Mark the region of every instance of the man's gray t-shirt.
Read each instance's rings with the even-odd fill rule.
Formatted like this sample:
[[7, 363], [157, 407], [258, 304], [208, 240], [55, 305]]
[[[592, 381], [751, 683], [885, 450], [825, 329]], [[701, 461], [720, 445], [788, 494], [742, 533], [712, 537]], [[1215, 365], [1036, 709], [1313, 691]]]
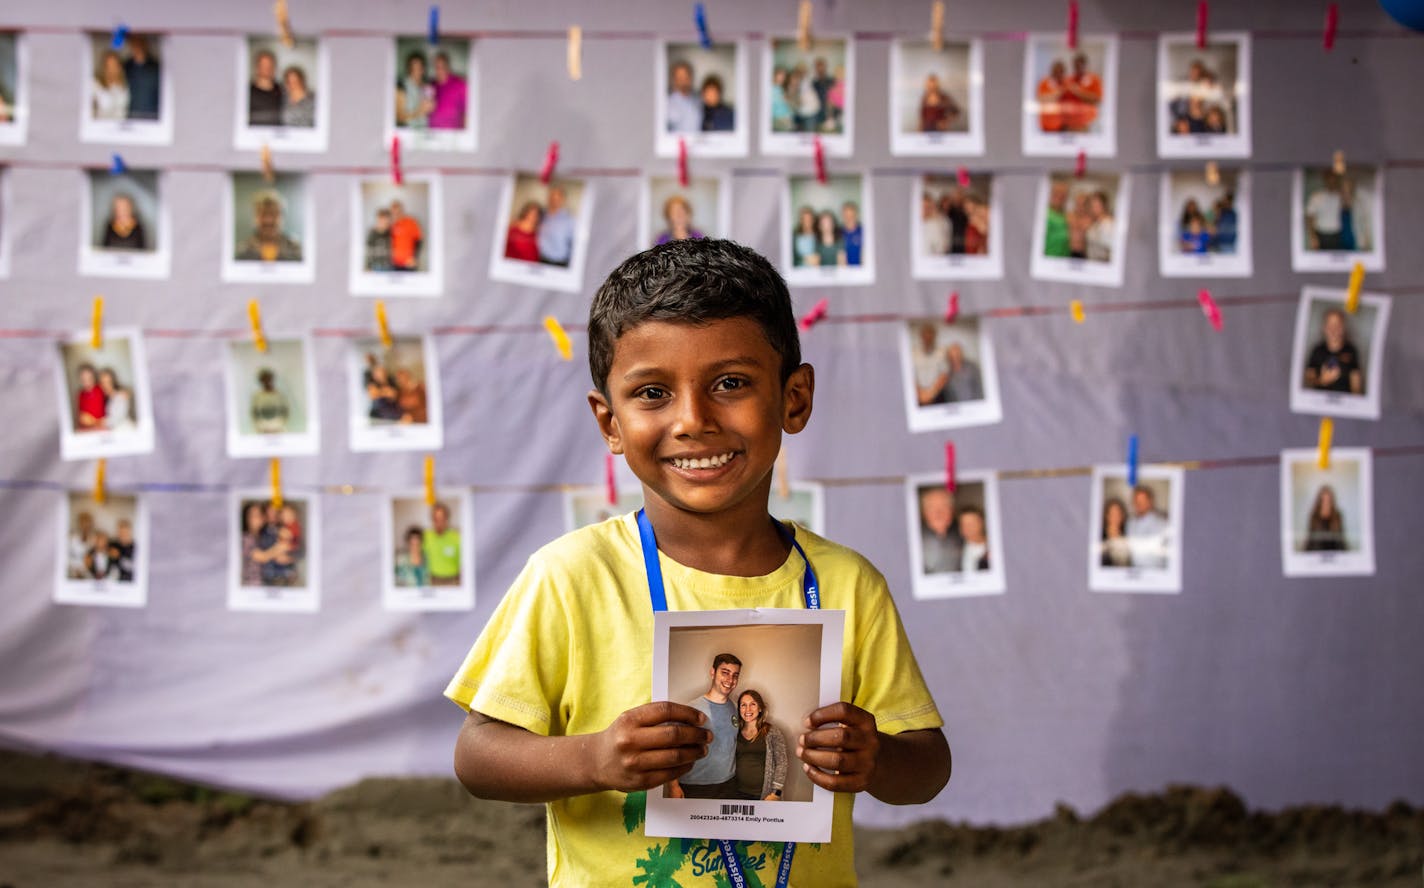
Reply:
[[716, 785], [731, 779], [735, 771], [736, 736], [738, 731], [736, 705], [729, 700], [723, 703], [715, 703], [703, 695], [687, 704], [705, 713], [708, 719], [706, 727], [712, 732], [713, 737], [705, 757], [697, 761], [689, 772], [679, 779], [681, 783], [695, 785]]

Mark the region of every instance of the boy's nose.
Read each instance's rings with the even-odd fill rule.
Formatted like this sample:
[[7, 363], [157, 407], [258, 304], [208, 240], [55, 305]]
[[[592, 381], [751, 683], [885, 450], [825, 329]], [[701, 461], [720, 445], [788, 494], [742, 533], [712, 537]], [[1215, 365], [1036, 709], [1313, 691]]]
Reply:
[[678, 401], [673, 431], [676, 436], [696, 436], [716, 429], [711, 407], [701, 395], [695, 393], [681, 396]]

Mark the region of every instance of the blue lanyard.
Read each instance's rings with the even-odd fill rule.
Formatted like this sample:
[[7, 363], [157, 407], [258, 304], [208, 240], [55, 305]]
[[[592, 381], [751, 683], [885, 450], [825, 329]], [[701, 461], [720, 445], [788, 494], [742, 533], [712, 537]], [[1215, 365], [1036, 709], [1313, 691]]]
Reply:
[[[666, 596], [655, 535], [644, 509], [636, 514], [653, 612], [667, 611]], [[803, 598], [807, 609], [820, 609], [819, 585], [810, 561], [792, 531], [778, 520], [775, 525], [779, 533], [801, 557], [805, 566], [803, 577]], [[745, 888], [747, 881], [733, 843], [728, 840], [717, 840], [730, 884], [735, 888]], [[796, 847], [794, 842], [784, 843], [776, 881], [776, 888], [786, 888]]]

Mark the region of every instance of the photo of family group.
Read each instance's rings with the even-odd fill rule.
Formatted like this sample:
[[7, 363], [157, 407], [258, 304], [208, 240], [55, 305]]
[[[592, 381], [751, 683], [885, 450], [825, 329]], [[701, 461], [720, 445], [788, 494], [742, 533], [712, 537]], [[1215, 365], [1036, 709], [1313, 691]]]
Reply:
[[873, 283], [875, 279], [870, 187], [869, 178], [858, 174], [829, 175], [825, 183], [818, 182], [814, 175], [793, 175], [788, 177], [783, 200], [782, 220], [785, 233], [781, 248], [781, 270], [789, 285], [864, 285]]
[[643, 180], [638, 242], [643, 248], [689, 238], [727, 238], [730, 233], [730, 185], [727, 177], [690, 177], [686, 187], [681, 186], [676, 175], [666, 176], [649, 176]]
[[1321, 468], [1317, 448], [1285, 449], [1281, 456], [1281, 528], [1283, 571], [1285, 577], [1371, 575], [1375, 573], [1373, 517], [1372, 451], [1368, 448], [1331, 448], [1327, 467]]
[[61, 459], [72, 460], [150, 453], [154, 448], [154, 432], [147, 367], [141, 334], [134, 329], [114, 328], [105, 330], [100, 346], [94, 348], [89, 330], [75, 334], [57, 347], [58, 365], [57, 369]]
[[168, 212], [161, 199], [162, 174], [155, 170], [132, 169], [117, 173], [106, 170], [89, 169], [83, 171], [80, 183], [80, 234], [79, 270], [82, 275], [150, 279], [169, 276], [170, 254]]
[[1383, 222], [1384, 218], [1384, 174], [1382, 168], [1352, 165], [1340, 171], [1332, 166], [1306, 167], [1295, 170], [1292, 192], [1292, 269], [1299, 272], [1323, 271], [1346, 272], [1358, 261], [1369, 271], [1383, 271], [1385, 267]]
[[991, 473], [958, 473], [954, 491], [947, 488], [945, 475], [917, 474], [907, 479], [905, 486], [914, 596], [918, 599], [927, 599], [1004, 593], [1005, 585], [999, 516], [997, 478]]
[[[572, 487], [564, 494], [565, 530], [570, 531], [635, 512], [644, 506], [641, 484], [627, 472], [628, 477], [620, 477], [617, 486], [618, 501], [616, 505], [610, 503], [605, 487]], [[773, 485], [768, 502], [769, 513], [781, 522], [790, 521], [817, 534], [824, 534], [824, 489], [821, 484], [809, 482], [793, 482], [787, 485], [787, 496], [783, 497], [777, 485]]]
[[169, 70], [163, 62], [163, 36], [158, 34], [129, 31], [116, 45], [113, 33], [90, 32], [87, 36], [88, 52], [81, 54], [81, 82], [84, 86], [80, 112], [80, 141], [118, 144], [169, 144], [172, 140], [172, 95]]
[[228, 608], [237, 611], [315, 612], [319, 606], [320, 582], [320, 537], [318, 500], [314, 497], [284, 496], [279, 504], [271, 498], [271, 491], [250, 490], [234, 492], [229, 502], [235, 529], [230, 556]]
[[1182, 561], [1181, 557], [1184, 472], [1181, 467], [1143, 466], [1139, 468], [1135, 485], [1129, 484], [1125, 466], [1098, 466], [1093, 469], [1089, 553], [1089, 588], [1098, 591], [1177, 593], [1181, 591]]
[[228, 421], [226, 439], [228, 456], [236, 458], [314, 455], [319, 452], [319, 413], [315, 387], [316, 377], [310, 341], [303, 338], [267, 338], [265, 350], [259, 350], [252, 339], [233, 340], [226, 344], [225, 367]]
[[1250, 69], [1250, 34], [1212, 31], [1205, 47], [1198, 48], [1194, 33], [1162, 35], [1158, 49], [1157, 127], [1159, 155], [1163, 157], [1249, 157], [1251, 152]]
[[546, 185], [534, 173], [516, 173], [505, 185], [497, 218], [506, 222], [495, 226], [490, 275], [495, 280], [566, 292], [580, 292], [588, 248], [592, 198], [592, 189], [586, 181], [576, 179], [554, 178]]
[[832, 794], [815, 786], [792, 758], [804, 718], [817, 708], [839, 699], [844, 611], [802, 609], [799, 587], [782, 607], [752, 610], [666, 611], [655, 614], [652, 699], [679, 702], [703, 712], [713, 736], [706, 755], [684, 775], [647, 794], [647, 836], [770, 841], [825, 841], [829, 839]]
[[1076, 156], [1080, 150], [1089, 156], [1110, 157], [1116, 155], [1116, 113], [1118, 38], [1101, 35], [1080, 35], [1076, 48], [1067, 47], [1064, 33], [1029, 35], [1025, 53], [1023, 112], [1023, 154], [1030, 156]]
[[351, 293], [358, 295], [435, 297], [440, 295], [443, 287], [443, 215], [440, 182], [434, 174], [407, 174], [401, 184], [394, 184], [389, 176], [358, 178], [352, 182], [350, 282]]
[[238, 84], [236, 106], [235, 147], [240, 150], [257, 150], [267, 143], [275, 149], [294, 151], [325, 151], [327, 147], [328, 101], [329, 76], [325, 49], [313, 38], [297, 38], [290, 47], [275, 35], [252, 35], [238, 39]]
[[477, 146], [477, 103], [478, 77], [470, 40], [442, 38], [435, 44], [430, 43], [427, 36], [399, 36], [393, 41], [390, 62], [391, 101], [387, 108], [384, 144], [388, 146], [393, 138], [399, 138], [403, 147], [410, 150], [451, 151], [474, 151]]
[[1380, 404], [1384, 343], [1391, 304], [1390, 296], [1361, 293], [1355, 312], [1348, 312], [1346, 290], [1305, 286], [1298, 307], [1292, 357], [1290, 406], [1293, 412], [1376, 420], [1380, 418]]
[[389, 496], [383, 515], [382, 577], [384, 607], [389, 610], [408, 611], [469, 610], [474, 604], [474, 546], [470, 535], [473, 527], [470, 498], [464, 493], [439, 491], [433, 503], [427, 503], [423, 490]]
[[315, 276], [315, 220], [306, 176], [298, 173], [274, 173], [270, 179], [259, 172], [233, 172], [225, 193], [224, 240], [222, 279], [227, 282], [290, 283], [311, 283]]
[[903, 388], [909, 431], [919, 432], [993, 424], [1002, 420], [1002, 412], [993, 343], [980, 317], [960, 315], [952, 324], [936, 318], [914, 319], [901, 324], [899, 339]]
[[748, 81], [745, 71], [746, 52], [742, 44], [720, 43], [707, 47], [694, 43], [662, 41], [659, 45], [655, 78], [657, 90], [655, 147], [659, 157], [676, 157], [682, 143], [689, 154], [712, 157], [744, 156], [748, 153], [750, 127], [748, 123], [746, 92]]
[[893, 154], [903, 156], [979, 155], [984, 152], [982, 47], [979, 41], [945, 41], [938, 50], [927, 40], [896, 40], [891, 45], [891, 148]]
[[1081, 176], [1068, 172], [1054, 172], [1045, 177], [1039, 186], [1035, 229], [1037, 244], [1031, 255], [1030, 273], [1035, 279], [1122, 287], [1131, 179], [1116, 173], [1088, 172]]
[[1253, 272], [1250, 172], [1243, 168], [1218, 168], [1214, 181], [1209, 181], [1201, 170], [1175, 170], [1162, 173], [1159, 200], [1159, 267], [1163, 277], [1249, 277]]
[[18, 145], [24, 143], [27, 131], [28, 113], [28, 103], [25, 91], [28, 78], [28, 58], [27, 45], [22, 36], [13, 31], [0, 31], [0, 145]]
[[851, 156], [854, 109], [854, 49], [850, 38], [818, 36], [803, 51], [796, 37], [769, 37], [765, 51], [764, 70], [770, 71], [770, 82], [765, 84], [760, 147], [766, 155], [811, 155], [815, 138], [819, 135], [826, 155]]
[[67, 491], [62, 498], [60, 511], [60, 533], [59, 574], [55, 587], [55, 602], [65, 604], [141, 607], [146, 603], [147, 579], [147, 514], [142, 500], [134, 495], [107, 493], [103, 502], [95, 501], [92, 491]]
[[955, 280], [974, 279], [997, 279], [1003, 276], [1003, 257], [1000, 249], [1001, 211], [993, 196], [993, 177], [989, 174], [970, 174], [967, 184], [960, 184], [957, 176], [927, 174], [918, 179], [919, 202], [912, 206], [912, 274], [917, 279]]
[[349, 446], [353, 452], [408, 450], [440, 450], [443, 445], [443, 415], [438, 366], [433, 337], [393, 336], [388, 349], [379, 338], [361, 338], [350, 340], [346, 345], [348, 386]]

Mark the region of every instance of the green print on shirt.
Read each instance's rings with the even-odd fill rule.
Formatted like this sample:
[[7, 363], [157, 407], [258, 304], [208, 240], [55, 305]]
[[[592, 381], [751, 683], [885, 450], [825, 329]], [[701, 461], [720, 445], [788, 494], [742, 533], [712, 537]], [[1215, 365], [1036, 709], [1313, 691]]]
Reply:
[[686, 857], [674, 849], [670, 843], [647, 848], [648, 857], [636, 859], [636, 864], [643, 874], [632, 877], [632, 885], [647, 888], [684, 888], [672, 878], [684, 864]]

